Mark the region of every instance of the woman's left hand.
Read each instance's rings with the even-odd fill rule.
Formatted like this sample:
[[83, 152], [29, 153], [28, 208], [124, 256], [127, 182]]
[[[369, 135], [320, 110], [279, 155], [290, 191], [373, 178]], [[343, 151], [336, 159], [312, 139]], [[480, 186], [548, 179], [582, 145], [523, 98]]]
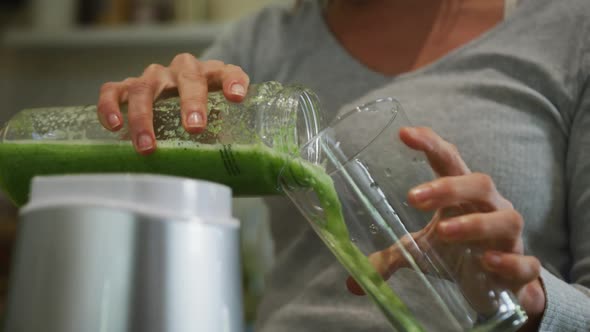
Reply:
[[[408, 195], [408, 202], [416, 208], [427, 211], [435, 211], [435, 217], [424, 229], [411, 235], [418, 244], [421, 238], [433, 240], [442, 244], [463, 244], [481, 249], [483, 253], [481, 260], [482, 266], [496, 277], [500, 283], [513, 291], [529, 316], [529, 323], [524, 327], [536, 328], [545, 309], [545, 294], [539, 278], [541, 267], [539, 260], [532, 256], [524, 255], [523, 248], [522, 234], [524, 223], [522, 216], [514, 209], [513, 205], [498, 192], [490, 176], [480, 173], [472, 173], [460, 156], [456, 147], [444, 140], [429, 128], [405, 128], [400, 131], [400, 139], [412, 149], [424, 152], [438, 178], [413, 188]], [[400, 265], [399, 261], [387, 259], [387, 255], [381, 252], [371, 255], [370, 259], [376, 266], [386, 262], [387, 267], [376, 267], [387, 279], [396, 268], [391, 265]], [[390, 254], [398, 249], [389, 249]]]

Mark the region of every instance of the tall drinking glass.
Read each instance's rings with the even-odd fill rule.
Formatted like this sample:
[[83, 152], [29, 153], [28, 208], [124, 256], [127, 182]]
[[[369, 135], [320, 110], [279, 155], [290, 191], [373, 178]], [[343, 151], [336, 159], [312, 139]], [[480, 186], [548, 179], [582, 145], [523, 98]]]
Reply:
[[432, 180], [434, 175], [423, 154], [409, 149], [399, 138], [399, 128], [410, 125], [399, 103], [390, 98], [376, 101], [345, 113], [302, 148], [301, 153], [304, 159], [314, 156], [313, 164], [301, 162], [299, 172], [293, 164], [285, 171], [297, 174], [298, 183], [283, 180], [283, 189], [303, 213], [321, 238], [370, 298], [378, 305], [394, 327], [400, 331], [465, 331], [516, 330], [527, 320], [526, 315], [511, 292], [495, 281], [493, 276], [485, 271], [480, 262], [482, 250], [476, 247], [442, 243], [434, 231], [437, 220], [432, 213], [426, 213], [409, 206], [406, 200], [408, 191], [415, 186]]

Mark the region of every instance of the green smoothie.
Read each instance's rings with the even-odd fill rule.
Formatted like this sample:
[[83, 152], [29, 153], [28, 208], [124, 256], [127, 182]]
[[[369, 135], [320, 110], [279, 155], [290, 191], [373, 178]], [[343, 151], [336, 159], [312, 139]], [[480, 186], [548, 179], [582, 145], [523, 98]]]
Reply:
[[27, 202], [30, 182], [34, 175], [96, 173], [150, 173], [172, 175], [184, 177], [205, 179], [230, 186], [235, 196], [279, 194], [277, 181], [279, 174], [285, 163], [282, 157], [275, 153], [269, 153], [270, 149], [250, 146], [222, 145], [201, 145], [166, 142], [160, 142], [156, 152], [148, 156], [142, 156], [136, 153], [129, 142], [102, 144], [84, 144], [23, 141], [0, 143], [0, 186], [12, 199], [19, 206]]
[[350, 242], [350, 237], [343, 219], [340, 202], [330, 177], [319, 167], [300, 159], [290, 158], [267, 147], [259, 145], [197, 145], [193, 142], [188, 143], [161, 141], [156, 152], [148, 156], [142, 156], [136, 153], [129, 142], [80, 144], [50, 142], [16, 141], [0, 144], [0, 185], [16, 204], [23, 205], [28, 199], [30, 180], [37, 175], [95, 173], [154, 173], [208, 180], [228, 185], [233, 189], [234, 195], [271, 195], [280, 193], [279, 179], [301, 186], [301, 190], [312, 190], [316, 193], [324, 212], [325, 220], [313, 222], [314, 227], [332, 251], [366, 292], [388, 317], [392, 324], [401, 331], [423, 331], [405, 305], [375, 271], [365, 255]]

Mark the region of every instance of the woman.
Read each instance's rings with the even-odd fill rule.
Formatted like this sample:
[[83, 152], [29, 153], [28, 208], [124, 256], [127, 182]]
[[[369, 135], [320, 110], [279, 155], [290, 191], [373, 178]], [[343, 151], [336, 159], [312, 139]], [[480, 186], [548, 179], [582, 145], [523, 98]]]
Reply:
[[[221, 89], [229, 100], [241, 101], [249, 83], [271, 80], [303, 83], [318, 93], [325, 109], [333, 115], [344, 106], [390, 95], [399, 99], [413, 123], [432, 128], [452, 145], [427, 128], [410, 128], [400, 133], [408, 146], [425, 152], [440, 178], [411, 190], [408, 198], [415, 207], [432, 211], [467, 203], [477, 207], [474, 211], [440, 222], [436, 232], [447, 241], [477, 243], [487, 247], [483, 265], [514, 290], [530, 318], [523, 331], [589, 330], [590, 324], [590, 248], [585, 241], [590, 234], [590, 156], [586, 145], [590, 142], [590, 54], [590, 2], [583, 0], [526, 0], [506, 19], [503, 14], [508, 5], [504, 0], [378, 0], [356, 1], [334, 0], [323, 3], [311, 0], [298, 2], [294, 9], [271, 7], [238, 24], [199, 59], [187, 54], [178, 55], [167, 67], [151, 64], [140, 77], [103, 85], [99, 100], [99, 116], [104, 126], [115, 131], [122, 126], [118, 103], [128, 101], [132, 138], [138, 153], [149, 154], [156, 148], [151, 122], [151, 102], [164, 91], [177, 90], [182, 100], [183, 124], [188, 132], [200, 132], [206, 124], [205, 109], [207, 91]], [[359, 330], [388, 331], [387, 323], [365, 299], [350, 296], [340, 282], [347, 275], [302, 220], [293, 220], [294, 208], [281, 198], [268, 198], [278, 252], [277, 263], [270, 275], [268, 293], [260, 306], [257, 331], [355, 331]]]

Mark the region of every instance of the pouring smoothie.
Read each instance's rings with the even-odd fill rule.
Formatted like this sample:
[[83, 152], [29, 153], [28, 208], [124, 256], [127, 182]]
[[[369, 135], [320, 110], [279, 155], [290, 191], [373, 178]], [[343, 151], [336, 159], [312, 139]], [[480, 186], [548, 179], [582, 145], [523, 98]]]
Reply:
[[[91, 107], [63, 110], [51, 109], [44, 115], [42, 110], [27, 110], [30, 121], [9, 124], [2, 132], [0, 147], [0, 186], [18, 206], [27, 202], [30, 180], [36, 175], [98, 173], [154, 173], [209, 180], [230, 186], [235, 196], [248, 195], [273, 195], [282, 193], [281, 183], [298, 186], [297, 190], [314, 191], [323, 210], [323, 221], [312, 222], [315, 229], [339, 260], [365, 291], [387, 316], [392, 325], [403, 331], [424, 331], [404, 304], [375, 270], [367, 258], [350, 240], [350, 235], [343, 218], [341, 203], [330, 177], [321, 166], [300, 158], [295, 144], [301, 136], [301, 126], [295, 122], [294, 113], [272, 117], [278, 123], [276, 127], [266, 126], [262, 135], [255, 135], [246, 129], [254, 127], [245, 120], [231, 122], [225, 115], [230, 114], [228, 108], [217, 107], [220, 99], [219, 95], [213, 99], [210, 110], [218, 113], [210, 118], [208, 130], [199, 137], [187, 139], [172, 139], [166, 136], [181, 133], [173, 128], [179, 127], [178, 110], [171, 101], [156, 106], [156, 119], [155, 126], [160, 133], [158, 151], [148, 156], [138, 155], [123, 134], [104, 133], [93, 139], [87, 139], [88, 133], [102, 132], [99, 124], [93, 122], [94, 129], [85, 128], [81, 137], [73, 131], [65, 134], [56, 129], [40, 131], [30, 130], [20, 139], [11, 138], [9, 129], [23, 132], [22, 127], [44, 119], [70, 113], [71, 119], [51, 120], [56, 126], [89, 125], [85, 118], [94, 116], [95, 110]], [[165, 125], [156, 122], [167, 117], [174, 117]], [[275, 105], [282, 103], [281, 99], [271, 102]], [[266, 91], [279, 89], [276, 85]], [[158, 109], [165, 112], [158, 117]], [[302, 102], [301, 108], [310, 107]], [[309, 124], [304, 124], [304, 128], [309, 128]]]

